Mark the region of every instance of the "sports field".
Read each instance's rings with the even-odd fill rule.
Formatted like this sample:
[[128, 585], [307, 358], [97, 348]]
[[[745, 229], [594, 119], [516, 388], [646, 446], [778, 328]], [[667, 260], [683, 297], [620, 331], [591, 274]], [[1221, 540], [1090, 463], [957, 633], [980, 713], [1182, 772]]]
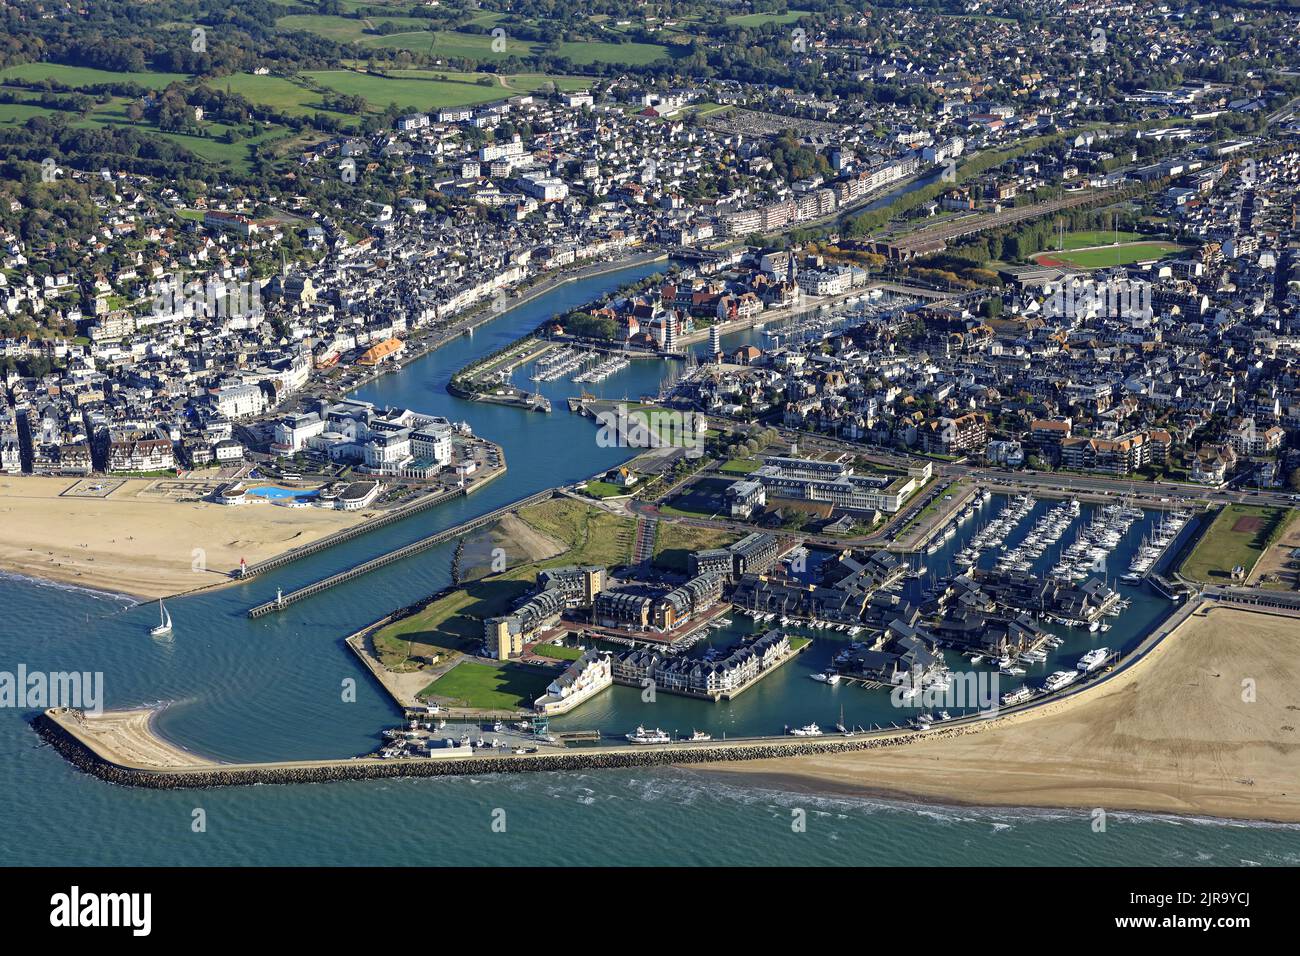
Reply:
[[1178, 570], [1183, 576], [1204, 583], [1223, 584], [1231, 582], [1233, 568], [1242, 567], [1247, 577], [1281, 524], [1294, 516], [1295, 512], [1285, 508], [1231, 504], [1223, 509], [1204, 533], [1194, 549]]
[[1103, 245], [1040, 253], [1033, 257], [1036, 263], [1043, 266], [1065, 266], [1083, 269], [1095, 269], [1161, 259], [1178, 253], [1187, 248], [1176, 243], [1165, 241], [1121, 242], [1117, 245]]

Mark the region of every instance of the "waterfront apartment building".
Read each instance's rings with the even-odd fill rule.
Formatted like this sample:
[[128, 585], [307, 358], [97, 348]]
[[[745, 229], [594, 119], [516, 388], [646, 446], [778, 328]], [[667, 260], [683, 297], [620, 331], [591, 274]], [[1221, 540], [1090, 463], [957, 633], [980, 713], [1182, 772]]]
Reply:
[[567, 667], [564, 672], [547, 686], [545, 694], [534, 702], [536, 712], [545, 716], [554, 716], [568, 712], [613, 684], [613, 666], [610, 654], [588, 649]]
[[669, 592], [654, 602], [652, 622], [654, 627], [660, 630], [668, 630], [685, 622], [713, 606], [722, 595], [724, 575], [717, 573], [708, 573], [695, 577]]
[[537, 576], [537, 585], [542, 590], [555, 590], [562, 594], [567, 608], [590, 607], [604, 587], [606, 580], [606, 570], [599, 566], [566, 566], [542, 570]]
[[597, 596], [593, 605], [593, 619], [599, 626], [612, 628], [643, 631], [649, 628], [653, 603], [650, 597], [630, 591], [618, 590], [603, 591]]
[[683, 695], [717, 700], [732, 698], [793, 654], [788, 635], [779, 630], [772, 630], [750, 643], [738, 646], [725, 658], [713, 661], [679, 656], [671, 657], [654, 650], [635, 650], [613, 662], [614, 681], [635, 686], [646, 686], [646, 681], [653, 681], [656, 689]]
[[766, 573], [776, 562], [779, 551], [778, 541], [774, 535], [763, 532], [752, 532], [725, 548], [705, 549], [692, 553], [689, 559], [690, 574], [697, 577], [712, 573], [734, 581], [746, 573]]
[[542, 630], [558, 622], [566, 606], [565, 596], [558, 590], [538, 592], [513, 610], [510, 614], [486, 619], [484, 623], [484, 636], [488, 649], [499, 660], [506, 660], [521, 653], [525, 644], [538, 638]]
[[605, 581], [605, 570], [598, 566], [568, 566], [540, 571], [536, 577], [537, 591], [509, 614], [484, 620], [484, 637], [488, 650], [500, 660], [505, 660], [522, 652], [524, 645], [538, 638], [543, 630], [556, 624], [566, 610], [593, 605]]

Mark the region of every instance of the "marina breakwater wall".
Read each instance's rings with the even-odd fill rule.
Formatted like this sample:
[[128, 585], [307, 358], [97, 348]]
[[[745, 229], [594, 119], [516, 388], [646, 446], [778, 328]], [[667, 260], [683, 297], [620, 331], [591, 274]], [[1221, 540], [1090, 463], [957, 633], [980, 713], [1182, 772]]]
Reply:
[[81, 771], [119, 785], [157, 789], [196, 789], [263, 784], [296, 784], [356, 780], [542, 772], [558, 772], [697, 764], [853, 752], [907, 744], [916, 740], [950, 737], [979, 732], [983, 727], [967, 726], [927, 732], [911, 731], [871, 737], [829, 738], [651, 748], [563, 752], [527, 755], [476, 756], [467, 758], [439, 757], [383, 760], [370, 758], [292, 763], [215, 766], [168, 771], [126, 767], [106, 760], [45, 712], [32, 720], [36, 733]]

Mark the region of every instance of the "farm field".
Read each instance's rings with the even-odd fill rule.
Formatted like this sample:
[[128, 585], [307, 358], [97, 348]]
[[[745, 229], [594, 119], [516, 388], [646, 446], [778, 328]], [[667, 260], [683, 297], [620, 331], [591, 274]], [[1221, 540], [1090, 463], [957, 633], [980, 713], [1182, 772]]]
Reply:
[[[286, 30], [301, 30], [339, 42], [377, 50], [402, 50], [450, 58], [459, 57], [486, 60], [502, 59], [508, 56], [534, 56], [546, 52], [542, 43], [510, 39], [506, 14], [486, 10], [473, 19], [474, 24], [487, 28], [501, 22], [506, 30], [507, 48], [499, 53], [492, 49], [492, 34], [426, 29], [433, 21], [416, 17], [378, 17], [365, 20], [321, 14], [291, 15], [279, 18], [276, 25]], [[579, 64], [609, 63], [646, 64], [669, 55], [669, 49], [663, 45], [637, 42], [620, 43], [604, 41], [563, 41], [552, 52]], [[399, 31], [382, 34], [367, 32], [368, 28], [387, 24]]]
[[149, 89], [162, 89], [174, 82], [187, 82], [190, 78], [187, 74], [142, 72], [117, 72], [58, 64], [37, 62], [16, 65], [0, 70], [0, 84], [12, 79], [30, 82], [37, 82], [48, 79], [70, 87], [79, 87], [130, 82]]
[[755, 27], [770, 23], [781, 25], [792, 23], [804, 16], [809, 15], [811, 11], [791, 10], [785, 14], [765, 13], [758, 13], [727, 16], [726, 21], [729, 25], [745, 27]]

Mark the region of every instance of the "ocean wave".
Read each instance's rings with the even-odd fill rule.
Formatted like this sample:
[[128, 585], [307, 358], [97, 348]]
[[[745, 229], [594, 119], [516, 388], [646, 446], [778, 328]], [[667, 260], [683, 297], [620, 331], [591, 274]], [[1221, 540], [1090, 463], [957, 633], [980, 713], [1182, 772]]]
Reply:
[[0, 571], [0, 581], [10, 581], [21, 585], [37, 587], [73, 593], [82, 593], [97, 599], [106, 600], [125, 605], [126, 610], [145, 603], [128, 594], [41, 578], [10, 571]]

